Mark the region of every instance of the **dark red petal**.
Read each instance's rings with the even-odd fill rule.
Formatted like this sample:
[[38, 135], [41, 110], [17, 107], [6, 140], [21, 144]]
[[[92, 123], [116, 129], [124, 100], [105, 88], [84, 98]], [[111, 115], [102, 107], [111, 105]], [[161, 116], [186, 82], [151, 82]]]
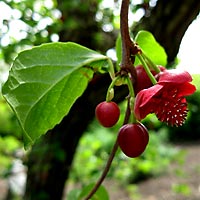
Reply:
[[163, 85], [157, 84], [147, 89], [141, 90], [136, 96], [135, 102], [138, 102], [136, 101], [140, 102], [140, 107], [144, 106], [146, 104], [156, 95], [163, 89]]
[[196, 87], [190, 83], [183, 83], [185, 84], [181, 84], [178, 89], [179, 93], [179, 96], [187, 96], [192, 94], [196, 91]]
[[[152, 86], [153, 86], [153, 85], [144, 68], [142, 65], [139, 65], [135, 67], [137, 75], [137, 80], [135, 84], [134, 85], [135, 94], [136, 94], [140, 91], [144, 89], [146, 89]], [[162, 71], [167, 70], [162, 66], [158, 66], [158, 69], [159, 67], [160, 71]], [[155, 77], [157, 73], [152, 69], [151, 68], [151, 72]]]
[[196, 91], [196, 87], [192, 84], [187, 82], [185, 83], [180, 84], [172, 83], [158, 83], [159, 85], [163, 85], [163, 91], [166, 93], [172, 93], [169, 91], [176, 90], [177, 93], [178, 91], [178, 95], [179, 97], [183, 96], [187, 96], [192, 94]]
[[175, 83], [179, 84], [187, 82], [191, 82], [192, 81], [192, 77], [191, 76], [187, 71], [183, 71], [178, 69], [173, 69], [171, 70], [166, 70], [160, 73], [159, 76], [159, 81], [157, 82], [162, 83]]
[[135, 117], [139, 120], [140, 120], [146, 117], [146, 115], [147, 115], [152, 112], [152, 105], [154, 104], [154, 100], [153, 97], [161, 91], [163, 87], [162, 85], [157, 84], [147, 89], [141, 90], [136, 96], [134, 107], [134, 109]]

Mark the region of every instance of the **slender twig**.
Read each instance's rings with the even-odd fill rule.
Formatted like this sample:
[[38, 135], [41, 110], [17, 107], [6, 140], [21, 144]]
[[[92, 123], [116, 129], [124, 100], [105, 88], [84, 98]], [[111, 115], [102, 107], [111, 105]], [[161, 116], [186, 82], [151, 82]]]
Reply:
[[128, 123], [130, 118], [131, 113], [130, 104], [130, 96], [128, 96], [127, 99], [127, 105], [126, 112], [123, 124], [124, 125]]
[[131, 80], [128, 76], [127, 80], [127, 84], [129, 91], [129, 97], [128, 102], [129, 100], [128, 104], [130, 112], [130, 118], [129, 122], [131, 120], [132, 123], [135, 123], [136, 121], [136, 119], [134, 113], [134, 109], [135, 95], [133, 85]]
[[117, 140], [116, 140], [110, 155], [105, 167], [103, 172], [99, 179], [96, 183], [94, 187], [88, 195], [84, 200], [88, 200], [93, 196], [100, 186], [104, 180], [107, 174], [108, 173], [113, 160], [116, 152], [118, 148], [118, 144]]
[[[93, 188], [87, 196], [86, 196], [84, 200], [89, 200], [95, 193], [101, 185], [109, 171], [111, 165], [117, 151], [118, 147], [118, 143], [117, 138], [116, 140], [113, 147], [107, 162], [105, 166], [104, 170], [101, 175], [100, 177]], [[129, 99], [128, 102], [125, 116], [124, 120], [123, 125], [128, 123], [130, 115], [130, 112]]]
[[[122, 0], [121, 10], [120, 15], [120, 25], [122, 44], [122, 53], [121, 70], [122, 76], [124, 72], [125, 74], [130, 73], [133, 83], [136, 76], [136, 71], [134, 67], [133, 66], [132, 58], [134, 47], [134, 45], [130, 38], [128, 24], [128, 14], [129, 4], [129, 0]], [[113, 160], [115, 155], [118, 148], [118, 144], [117, 137], [113, 147], [103, 172], [93, 188], [90, 192], [85, 198], [84, 200], [88, 200], [93, 196], [100, 186], [108, 173]], [[126, 111], [124, 122], [123, 124], [127, 124], [129, 120], [131, 111], [130, 110], [130, 99], [128, 99], [128, 105]]]

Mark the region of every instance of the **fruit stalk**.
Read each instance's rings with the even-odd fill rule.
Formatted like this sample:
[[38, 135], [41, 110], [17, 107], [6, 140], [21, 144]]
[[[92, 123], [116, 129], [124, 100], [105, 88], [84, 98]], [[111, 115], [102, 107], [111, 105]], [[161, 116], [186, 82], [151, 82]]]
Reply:
[[141, 53], [138, 53], [137, 56], [138, 58], [141, 62], [145, 70], [153, 85], [154, 85], [158, 82], [157, 81], [151, 72], [146, 62]]
[[[108, 173], [113, 160], [118, 149], [118, 139], [117, 137], [113, 147], [107, 162], [103, 172], [102, 173], [100, 177], [93, 188], [90, 192], [85, 198], [84, 200], [88, 200], [93, 196], [100, 186], [104, 180]], [[125, 116], [124, 120], [123, 125], [127, 124], [130, 116], [129, 103], [128, 101], [128, 103]]]
[[[128, 22], [128, 18], [129, 0], [122, 0], [121, 10], [120, 15], [120, 27], [122, 43], [122, 59], [120, 67], [121, 67], [121, 75], [126, 75], [130, 73], [132, 82], [133, 84], [136, 80], [136, 71], [133, 65], [134, 58], [138, 51], [138, 48], [133, 43], [130, 38], [129, 31]], [[116, 152], [118, 148], [118, 141], [116, 137], [116, 140], [110, 155], [103, 172], [99, 179], [96, 183], [92, 190], [90, 192], [84, 199], [84, 200], [88, 200], [93, 196], [100, 186], [105, 178], [110, 168], [112, 162], [114, 158]], [[130, 101], [128, 101], [124, 122], [123, 124], [127, 124], [130, 117]]]
[[108, 173], [113, 160], [116, 152], [118, 148], [118, 141], [116, 140], [111, 152], [111, 153], [105, 167], [103, 172], [99, 179], [96, 183], [94, 187], [88, 195], [84, 200], [88, 200], [93, 196], [100, 186], [107, 175], [107, 173]]

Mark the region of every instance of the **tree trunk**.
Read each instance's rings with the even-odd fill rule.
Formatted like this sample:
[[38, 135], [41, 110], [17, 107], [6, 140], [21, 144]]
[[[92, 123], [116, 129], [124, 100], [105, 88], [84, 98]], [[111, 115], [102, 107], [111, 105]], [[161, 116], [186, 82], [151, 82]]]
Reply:
[[[61, 123], [51, 130], [38, 141], [33, 147], [28, 157], [28, 174], [26, 191], [24, 199], [29, 200], [58, 200], [62, 199], [63, 189], [69, 174], [73, 159], [79, 140], [83, 133], [87, 128], [88, 124], [93, 120], [95, 107], [100, 102], [104, 100], [110, 79], [107, 75], [97, 75], [91, 82], [82, 97], [79, 98], [73, 106], [68, 115], [63, 119]], [[173, 61], [178, 51], [181, 40], [188, 26], [198, 13], [200, 5], [200, 1], [188, 0], [179, 1], [169, 0], [158, 0], [157, 5], [151, 12], [151, 17], [143, 19], [140, 25], [136, 27], [137, 31], [141, 27], [151, 31], [165, 48], [169, 56], [169, 61]], [[116, 101], [121, 101], [126, 96], [126, 90], [120, 87], [116, 94]], [[86, 46], [97, 49], [90, 41], [88, 34], [85, 40]], [[70, 38], [64, 38], [70, 32], [66, 30], [61, 30], [61, 36], [65, 40], [70, 40]], [[86, 14], [85, 17], [94, 18], [95, 11], [93, 15]], [[79, 32], [81, 39], [84, 31]], [[91, 27], [90, 28], [86, 34], [93, 30]], [[66, 11], [62, 10], [63, 14]], [[113, 45], [114, 41], [111, 42]], [[84, 43], [82, 39], [82, 44]]]

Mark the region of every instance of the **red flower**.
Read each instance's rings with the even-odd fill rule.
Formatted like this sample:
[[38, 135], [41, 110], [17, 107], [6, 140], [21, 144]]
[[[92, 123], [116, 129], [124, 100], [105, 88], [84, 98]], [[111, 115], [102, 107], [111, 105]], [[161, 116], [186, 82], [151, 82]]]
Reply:
[[155, 113], [159, 120], [173, 126], [173, 125], [180, 126], [183, 124], [186, 118], [188, 111], [187, 107], [187, 103], [185, 97], [194, 93], [196, 89], [194, 85], [191, 84], [192, 78], [189, 73], [185, 71], [180, 71], [176, 69], [172, 70], [166, 70], [158, 74], [158, 80], [157, 84], [147, 89], [144, 89], [139, 92], [136, 97], [135, 102], [134, 110], [136, 118], [140, 120], [146, 117], [150, 113]]
[[[149, 88], [149, 87], [153, 86], [153, 85], [144, 68], [142, 65], [139, 65], [135, 67], [137, 75], [137, 80], [134, 86], [134, 90], [135, 94], [136, 94], [143, 89]], [[162, 66], [158, 66], [158, 69], [159, 67], [160, 71], [162, 71], [167, 70]], [[155, 77], [157, 73], [153, 70], [151, 70], [151, 72]]]

